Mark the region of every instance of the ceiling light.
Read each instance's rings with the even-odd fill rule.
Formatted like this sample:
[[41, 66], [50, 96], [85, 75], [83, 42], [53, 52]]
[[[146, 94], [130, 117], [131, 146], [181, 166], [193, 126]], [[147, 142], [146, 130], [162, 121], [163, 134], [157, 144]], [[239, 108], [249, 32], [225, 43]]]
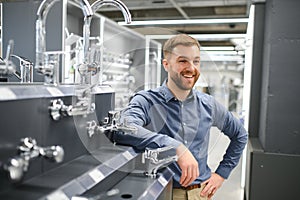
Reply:
[[198, 19], [180, 20], [156, 20], [138, 21], [133, 21], [129, 24], [127, 24], [124, 22], [118, 22], [119, 25], [132, 26], [136, 26], [155, 25], [177, 25], [181, 24], [183, 25], [200, 24], [224, 24], [243, 23], [248, 23], [248, 18], [230, 18], [226, 19]]
[[[191, 36], [200, 41], [216, 41], [229, 40], [235, 38], [241, 38], [245, 39], [246, 35], [247, 34], [188, 34]], [[145, 37], [148, 37], [150, 39], [168, 39], [176, 35], [148, 35]]]
[[232, 46], [202, 46], [201, 48], [206, 51], [233, 51], [236, 49]]

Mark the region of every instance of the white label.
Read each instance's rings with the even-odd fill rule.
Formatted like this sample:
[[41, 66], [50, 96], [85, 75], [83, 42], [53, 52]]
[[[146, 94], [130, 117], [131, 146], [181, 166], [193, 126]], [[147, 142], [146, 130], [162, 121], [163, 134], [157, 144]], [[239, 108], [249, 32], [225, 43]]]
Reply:
[[168, 184], [167, 180], [162, 176], [161, 175], [158, 179], [158, 182], [164, 187]]
[[103, 176], [102, 172], [97, 169], [94, 170], [89, 173], [89, 176], [97, 183], [99, 183], [103, 178], [104, 180], [104, 174]]
[[61, 191], [57, 191], [47, 196], [47, 200], [69, 200], [69, 198], [65, 195], [66, 194]]
[[47, 87], [48, 92], [53, 96], [63, 96], [64, 95], [58, 88], [54, 87]]
[[129, 152], [127, 151], [123, 153], [123, 155], [127, 160], [131, 160], [133, 157], [133, 155]]
[[89, 200], [85, 197], [83, 197], [77, 196], [79, 197], [76, 196], [74, 196], [70, 199], [73, 200]]
[[11, 90], [7, 88], [0, 88], [0, 100], [6, 100], [13, 99], [17, 99], [16, 95]]

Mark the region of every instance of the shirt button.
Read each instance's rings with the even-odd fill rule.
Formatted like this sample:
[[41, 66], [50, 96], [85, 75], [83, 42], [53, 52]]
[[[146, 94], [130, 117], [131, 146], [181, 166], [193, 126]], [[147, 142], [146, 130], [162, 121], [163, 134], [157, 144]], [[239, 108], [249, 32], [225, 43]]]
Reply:
[[186, 139], [184, 142], [186, 145], [188, 143]]
[[183, 123], [183, 126], [186, 126], [186, 123]]

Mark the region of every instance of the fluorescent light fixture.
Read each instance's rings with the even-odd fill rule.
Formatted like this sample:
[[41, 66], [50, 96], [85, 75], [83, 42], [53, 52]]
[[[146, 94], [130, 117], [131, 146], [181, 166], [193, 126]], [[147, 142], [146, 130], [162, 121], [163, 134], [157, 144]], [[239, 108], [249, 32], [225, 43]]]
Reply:
[[206, 51], [233, 51], [236, 49], [232, 46], [203, 46], [200, 48]]
[[212, 55], [238, 55], [237, 51], [205, 51], [207, 54]]
[[208, 56], [203, 56], [201, 60], [203, 62], [207, 61], [208, 62], [212, 61], [217, 62], [217, 61], [220, 62], [226, 62], [224, 61], [233, 62], [239, 62], [239, 63], [244, 61], [243, 57], [242, 57], [238, 55], [210, 55]]
[[[235, 38], [241, 38], [245, 39], [246, 38], [246, 34], [188, 34], [191, 36], [200, 41], [204, 40], [207, 41], [214, 41], [230, 39]], [[146, 37], [153, 40], [158, 39], [168, 39], [176, 35], [147, 35]]]
[[133, 21], [129, 24], [127, 24], [124, 22], [118, 22], [119, 25], [128, 26], [138, 26], [157, 25], [178, 25], [182, 24], [182, 25], [201, 24], [223, 24], [242, 23], [248, 23], [248, 18], [230, 18], [226, 19], [199, 19], [179, 20], [157, 20], [137, 21]]

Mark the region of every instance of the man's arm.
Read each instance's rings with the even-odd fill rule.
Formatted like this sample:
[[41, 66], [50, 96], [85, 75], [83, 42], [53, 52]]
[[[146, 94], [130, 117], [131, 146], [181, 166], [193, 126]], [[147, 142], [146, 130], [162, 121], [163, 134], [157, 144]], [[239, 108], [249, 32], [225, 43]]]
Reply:
[[185, 187], [191, 184], [199, 175], [199, 171], [198, 164], [196, 160], [192, 154], [182, 143], [177, 140], [166, 135], [150, 131], [144, 127], [146, 126], [149, 121], [147, 113], [150, 109], [149, 101], [142, 95], [136, 95], [132, 100], [128, 107], [122, 113], [121, 118], [121, 122], [125, 123], [128, 125], [133, 126], [137, 128], [137, 133], [116, 133], [111, 136], [111, 140], [120, 144], [133, 146], [137, 150], [141, 151], [145, 150], [146, 147], [151, 148], [158, 148], [168, 146], [172, 146], [176, 151], [178, 158], [177, 162], [182, 171], [182, 175], [180, 180], [180, 184]]
[[236, 118], [220, 104], [215, 101], [213, 111], [214, 125], [218, 127], [222, 132], [230, 138], [230, 143], [222, 160], [219, 165], [215, 173], [213, 173], [209, 179], [204, 182], [205, 186], [201, 193], [201, 196], [206, 196], [210, 199], [221, 186], [223, 184], [224, 180], [228, 178], [230, 174], [234, 167], [236, 167], [247, 142], [248, 134], [239, 120]]
[[226, 179], [228, 178], [232, 170], [238, 163], [247, 142], [248, 134], [243, 125], [235, 116], [216, 101], [214, 101], [213, 108], [213, 125], [217, 126], [225, 135], [229, 137], [230, 143], [226, 150], [226, 152], [223, 157], [223, 159], [220, 163], [216, 171], [217, 174]]

